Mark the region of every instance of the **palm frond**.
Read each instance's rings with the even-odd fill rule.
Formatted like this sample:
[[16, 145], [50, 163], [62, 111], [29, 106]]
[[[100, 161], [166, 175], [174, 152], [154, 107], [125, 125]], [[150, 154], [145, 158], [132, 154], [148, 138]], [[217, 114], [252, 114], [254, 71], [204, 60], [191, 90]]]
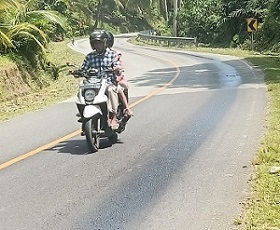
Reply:
[[4, 33], [0, 30], [0, 47], [2, 44], [5, 48], [12, 47], [13, 47], [13, 44], [11, 39]]
[[[16, 25], [12, 27], [8, 34], [8, 35], [12, 40], [15, 36], [16, 37], [21, 34], [27, 34], [34, 35], [32, 36], [28, 36], [33, 38], [35, 35], [32, 34], [35, 33], [39, 35], [39, 39], [40, 37], [42, 40], [41, 44], [46, 44], [47, 42], [47, 38], [44, 32], [34, 25], [32, 24], [26, 23], [22, 23], [17, 25]], [[38, 40], [37, 37], [36, 40]]]
[[12, 8], [19, 8], [19, 4], [18, 1], [14, 0], [0, 0], [0, 11], [8, 10]]
[[35, 9], [36, 6], [38, 1], [36, 0], [28, 0], [25, 4], [24, 6], [26, 11], [33, 11], [31, 10]]
[[27, 18], [34, 19], [34, 18], [39, 19], [44, 19], [48, 21], [53, 23], [58, 24], [63, 28], [65, 28], [66, 24], [65, 20], [57, 13], [59, 12], [53, 11], [41, 10], [37, 10], [35, 11], [31, 11], [26, 13]]
[[45, 55], [46, 51], [46, 50], [43, 44], [38, 40], [36, 36], [33, 35], [33, 34], [26, 31], [22, 31], [18, 33], [17, 36], [21, 36], [25, 37], [30, 38], [35, 41], [40, 48], [41, 48], [41, 50]]
[[245, 14], [246, 11], [243, 9], [237, 9], [235, 10], [230, 13], [230, 17], [233, 17], [231, 18], [235, 17], [239, 17], [244, 14]]
[[114, 1], [116, 5], [119, 9], [124, 9], [124, 4], [119, 0], [114, 0]]

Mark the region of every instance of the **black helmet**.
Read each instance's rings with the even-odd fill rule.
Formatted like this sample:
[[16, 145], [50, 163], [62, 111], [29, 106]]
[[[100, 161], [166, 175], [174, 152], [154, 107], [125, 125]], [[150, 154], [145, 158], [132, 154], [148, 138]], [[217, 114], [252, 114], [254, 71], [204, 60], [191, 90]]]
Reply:
[[90, 42], [92, 42], [96, 40], [102, 41], [105, 42], [108, 40], [108, 36], [106, 32], [102, 30], [98, 30], [93, 32], [90, 34]]
[[114, 36], [111, 32], [107, 31], [106, 31], [108, 39], [107, 44], [109, 48], [112, 48], [114, 44]]

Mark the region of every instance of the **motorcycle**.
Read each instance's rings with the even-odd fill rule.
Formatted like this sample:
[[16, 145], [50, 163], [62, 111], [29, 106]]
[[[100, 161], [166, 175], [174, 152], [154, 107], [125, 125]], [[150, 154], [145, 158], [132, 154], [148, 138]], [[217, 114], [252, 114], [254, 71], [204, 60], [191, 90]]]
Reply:
[[[127, 121], [131, 118], [124, 111], [124, 106], [119, 97], [119, 103], [117, 113], [117, 117], [119, 125], [118, 129], [113, 130], [108, 122], [108, 118], [111, 117], [107, 108], [107, 99], [106, 90], [107, 84], [106, 79], [106, 75], [110, 74], [114, 74], [113, 68], [108, 67], [100, 71], [96, 69], [91, 69], [86, 72], [77, 69], [73, 71], [68, 72], [77, 78], [82, 77], [82, 81], [80, 82], [79, 91], [77, 95], [78, 97], [76, 104], [81, 118], [78, 121], [82, 123], [82, 131], [81, 135], [85, 135], [88, 148], [90, 152], [96, 152], [100, 147], [100, 139], [107, 137], [112, 144], [116, 143], [118, 138], [118, 134], [124, 131]], [[78, 66], [68, 64], [68, 66], [73, 66], [77, 67]]]

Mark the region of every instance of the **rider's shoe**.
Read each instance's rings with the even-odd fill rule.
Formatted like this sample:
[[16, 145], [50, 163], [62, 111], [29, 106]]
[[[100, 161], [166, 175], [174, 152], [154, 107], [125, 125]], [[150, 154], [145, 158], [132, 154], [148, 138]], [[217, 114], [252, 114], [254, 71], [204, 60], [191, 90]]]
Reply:
[[124, 119], [122, 119], [119, 124], [119, 126], [117, 130], [115, 131], [118, 133], [120, 133], [124, 131], [125, 129], [126, 123]]

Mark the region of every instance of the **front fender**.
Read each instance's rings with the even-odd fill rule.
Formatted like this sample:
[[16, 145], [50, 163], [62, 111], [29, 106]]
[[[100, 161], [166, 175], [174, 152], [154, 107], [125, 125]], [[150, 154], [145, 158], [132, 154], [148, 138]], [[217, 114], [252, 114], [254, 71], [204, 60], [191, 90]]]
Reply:
[[93, 105], [86, 105], [83, 112], [83, 116], [86, 118], [90, 118], [97, 114], [103, 115], [102, 114], [102, 112], [99, 106]]

